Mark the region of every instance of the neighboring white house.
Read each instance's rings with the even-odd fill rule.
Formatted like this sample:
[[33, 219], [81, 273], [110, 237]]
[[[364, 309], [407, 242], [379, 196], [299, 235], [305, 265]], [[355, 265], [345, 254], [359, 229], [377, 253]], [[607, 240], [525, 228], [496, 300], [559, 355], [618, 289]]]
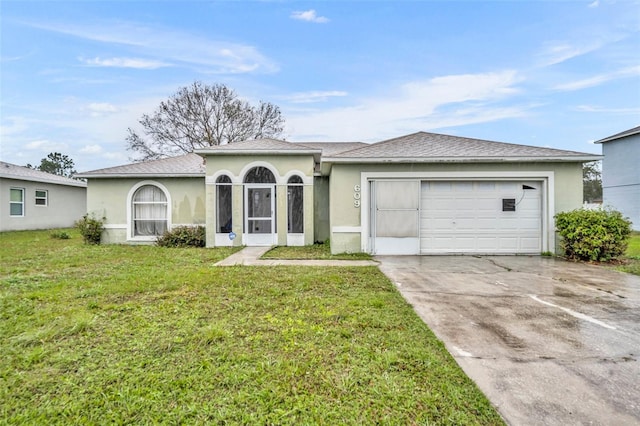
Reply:
[[599, 140], [594, 143], [602, 144], [604, 158], [602, 164], [603, 206], [610, 206], [619, 211], [633, 222], [633, 230], [640, 230], [640, 126], [633, 128]]
[[332, 252], [363, 252], [378, 254], [534, 254], [556, 250], [554, 214], [579, 208], [583, 200], [582, 163], [599, 160], [601, 156], [570, 151], [505, 143], [421, 132], [372, 144], [354, 143], [295, 143], [271, 139], [247, 141], [212, 147], [177, 157], [86, 172], [78, 175], [88, 179], [88, 212], [106, 218], [103, 241], [109, 243], [152, 243], [162, 232], [178, 225], [206, 225], [207, 247], [231, 245], [301, 245], [329, 239]]
[[4, 162], [0, 162], [0, 231], [44, 229], [70, 227], [86, 213], [86, 202], [87, 186], [85, 182], [43, 172]]

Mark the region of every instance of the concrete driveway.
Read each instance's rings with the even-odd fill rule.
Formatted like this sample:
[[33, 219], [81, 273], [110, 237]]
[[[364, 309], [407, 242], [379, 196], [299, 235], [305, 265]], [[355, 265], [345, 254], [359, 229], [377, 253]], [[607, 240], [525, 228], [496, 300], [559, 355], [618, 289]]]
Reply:
[[473, 256], [379, 256], [380, 268], [397, 286], [404, 297], [443, 342], [459, 364], [494, 404], [508, 423], [514, 425], [634, 425], [640, 423], [640, 277], [607, 270], [601, 267], [572, 263], [552, 258], [520, 256], [477, 257]]

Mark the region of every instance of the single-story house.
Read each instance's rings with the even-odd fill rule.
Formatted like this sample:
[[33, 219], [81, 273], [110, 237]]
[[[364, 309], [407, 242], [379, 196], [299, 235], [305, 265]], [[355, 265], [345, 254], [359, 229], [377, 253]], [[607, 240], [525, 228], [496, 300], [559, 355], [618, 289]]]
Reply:
[[640, 231], [640, 126], [633, 128], [596, 141], [595, 143], [602, 144], [602, 148], [604, 157], [602, 166], [603, 205], [612, 207], [630, 219], [634, 230]]
[[86, 213], [87, 186], [85, 182], [43, 172], [4, 162], [0, 162], [0, 227], [0, 231], [44, 229], [70, 227]]
[[272, 139], [253, 140], [206, 148], [183, 156], [86, 172], [78, 176], [88, 179], [88, 211], [107, 218], [104, 241], [116, 243], [149, 242], [168, 229], [178, 225], [206, 225], [207, 247], [253, 245], [303, 245], [330, 239], [332, 252], [366, 252], [376, 254], [536, 254], [557, 249], [553, 217], [557, 212], [580, 208], [582, 204], [582, 163], [602, 158], [592, 154], [421, 132], [375, 143], [296, 143]]

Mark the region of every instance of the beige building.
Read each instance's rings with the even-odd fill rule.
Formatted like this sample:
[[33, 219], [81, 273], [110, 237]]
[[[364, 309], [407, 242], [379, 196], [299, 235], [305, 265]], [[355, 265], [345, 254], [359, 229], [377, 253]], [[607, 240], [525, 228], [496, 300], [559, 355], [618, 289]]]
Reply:
[[70, 227], [86, 213], [87, 184], [85, 182], [51, 174], [4, 162], [0, 162], [0, 227], [0, 231], [43, 229]]
[[89, 180], [88, 211], [107, 219], [104, 241], [123, 243], [150, 242], [166, 230], [178, 225], [206, 225], [208, 247], [231, 245], [304, 245], [329, 239], [333, 252], [366, 252], [376, 254], [535, 254], [556, 250], [554, 215], [559, 212], [579, 208], [582, 204], [582, 163], [601, 158], [591, 154], [420, 132], [373, 144], [355, 143], [295, 143], [272, 139], [254, 140], [213, 147], [178, 157], [87, 172], [79, 175]]

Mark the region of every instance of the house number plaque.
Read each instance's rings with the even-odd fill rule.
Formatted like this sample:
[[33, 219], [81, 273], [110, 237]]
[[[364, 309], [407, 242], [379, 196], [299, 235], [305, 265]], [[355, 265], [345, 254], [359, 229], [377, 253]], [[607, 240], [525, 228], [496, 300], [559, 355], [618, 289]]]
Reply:
[[361, 204], [361, 188], [359, 184], [355, 184], [357, 185], [354, 185], [354, 191], [353, 195], [354, 201], [354, 207], [356, 208], [360, 208]]

